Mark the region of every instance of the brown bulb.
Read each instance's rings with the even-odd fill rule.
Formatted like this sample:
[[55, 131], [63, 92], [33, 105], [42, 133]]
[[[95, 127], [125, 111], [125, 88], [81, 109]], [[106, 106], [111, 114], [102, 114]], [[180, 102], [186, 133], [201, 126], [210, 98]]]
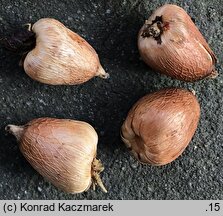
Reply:
[[100, 161], [96, 159], [98, 137], [96, 132], [92, 126], [85, 122], [66, 119], [43, 118], [39, 118], [31, 121], [24, 126], [9, 125], [5, 128], [16, 137], [19, 143], [19, 147], [22, 153], [27, 160], [33, 167], [37, 171], [45, 178], [57, 187], [66, 192], [71, 193], [80, 193], [89, 189], [92, 184], [93, 188], [98, 184], [104, 192], [107, 192], [101, 180], [99, 175], [104, 169]]
[[109, 74], [105, 72], [100, 63], [98, 55], [92, 46], [80, 36], [66, 27], [60, 22], [51, 18], [42, 18], [32, 25], [30, 24], [28, 29], [22, 30], [11, 37], [4, 39], [2, 43], [8, 49], [15, 52], [22, 52], [23, 57], [20, 63], [24, 68], [25, 72], [33, 79], [45, 84], [58, 85], [70, 85], [81, 84], [96, 76], [100, 77], [104, 79], [108, 78]]
[[138, 46], [140, 54], [145, 63], [155, 70], [176, 79], [190, 82], [199, 80], [208, 77], [213, 77], [217, 76], [217, 72], [215, 70], [216, 57], [206, 41], [187, 13], [181, 8], [175, 5], [167, 4], [152, 12], [153, 13], [145, 23], [139, 32], [138, 39]]
[[168, 89], [164, 89], [142, 97], [130, 110], [127, 117], [122, 126], [121, 131], [122, 139], [134, 156], [137, 159], [141, 162], [153, 165], [164, 165], [171, 162], [180, 156], [191, 140], [196, 130], [199, 121], [200, 113], [200, 106], [195, 96], [189, 91], [183, 89], [173, 88]]

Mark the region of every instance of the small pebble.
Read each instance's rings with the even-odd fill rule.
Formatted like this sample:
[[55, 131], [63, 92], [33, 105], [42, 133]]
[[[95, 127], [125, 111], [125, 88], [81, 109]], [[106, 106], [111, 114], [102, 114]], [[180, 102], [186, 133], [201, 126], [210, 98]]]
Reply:
[[110, 14], [111, 12], [110, 8], [109, 10], [108, 8], [106, 11], [106, 14]]
[[42, 192], [42, 188], [38, 186], [37, 190], [40, 192]]
[[132, 163], [131, 166], [134, 170], [135, 169], [138, 167], [138, 163]]

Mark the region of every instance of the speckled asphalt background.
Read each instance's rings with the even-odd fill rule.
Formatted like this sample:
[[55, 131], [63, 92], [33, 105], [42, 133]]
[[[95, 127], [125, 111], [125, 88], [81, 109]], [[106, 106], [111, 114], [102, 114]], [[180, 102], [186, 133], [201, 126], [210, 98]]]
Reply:
[[[154, 72], [140, 60], [136, 44], [137, 33], [144, 21], [154, 9], [169, 1], [128, 0], [91, 0], [87, 1], [79, 0], [67, 1], [52, 0], [44, 1], [0, 0], [0, 33], [2, 37], [14, 28], [28, 22], [34, 22], [43, 17], [54, 17], [85, 38], [97, 51], [100, 57], [102, 65], [111, 76], [110, 80], [95, 78], [85, 84], [77, 86], [51, 86], [41, 84], [30, 79], [18, 65], [20, 57], [11, 54], [0, 48], [0, 152], [0, 199], [7, 199], [223, 199], [223, 77], [221, 68], [223, 56], [222, 52], [223, 38], [223, 0], [170, 1], [181, 6], [194, 18], [197, 25], [209, 43], [218, 58], [217, 70], [221, 73], [216, 80], [205, 80], [191, 84], [177, 81]], [[33, 170], [20, 153], [15, 139], [4, 132], [4, 127], [9, 123], [23, 124], [32, 119], [44, 116], [77, 119], [87, 121], [95, 127], [99, 135], [98, 156], [103, 162], [105, 166], [102, 178], [109, 191], [106, 195], [99, 189], [76, 195], [68, 195], [56, 189]], [[168, 86], [178, 86], [195, 89], [200, 103], [202, 114], [198, 130], [192, 141], [181, 157], [170, 164], [162, 167], [154, 167], [142, 165], [130, 156], [119, 136], [119, 129], [129, 109], [139, 98], [147, 93]]]

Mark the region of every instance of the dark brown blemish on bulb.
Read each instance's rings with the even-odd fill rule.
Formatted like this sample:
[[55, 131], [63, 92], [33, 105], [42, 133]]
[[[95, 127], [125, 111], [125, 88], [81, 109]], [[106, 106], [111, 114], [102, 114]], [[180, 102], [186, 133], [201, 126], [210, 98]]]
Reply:
[[3, 38], [0, 38], [0, 44], [5, 48], [10, 51], [18, 54], [23, 55], [27, 53], [34, 48], [35, 48], [36, 44], [36, 40], [35, 33], [24, 27], [14, 32], [10, 35]]
[[142, 34], [140, 35], [144, 38], [153, 36], [152, 37], [157, 41], [157, 44], [161, 44], [162, 43], [161, 36], [164, 30], [168, 29], [169, 25], [168, 23], [164, 23], [163, 20], [162, 16], [156, 16], [156, 17], [152, 22], [151, 24], [145, 24], [145, 29], [144, 27]]

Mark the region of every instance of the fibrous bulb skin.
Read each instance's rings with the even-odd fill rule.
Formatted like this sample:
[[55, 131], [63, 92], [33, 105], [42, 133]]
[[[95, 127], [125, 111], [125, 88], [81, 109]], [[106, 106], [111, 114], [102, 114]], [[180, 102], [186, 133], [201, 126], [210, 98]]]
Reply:
[[189, 82], [197, 81], [207, 77], [216, 77], [217, 73], [215, 69], [216, 58], [215, 55], [204, 38], [187, 13], [181, 8], [175, 5], [167, 4], [154, 11], [154, 12], [145, 23], [138, 33], [138, 46], [140, 54], [145, 63], [149, 65], [152, 69], [176, 79]]
[[105, 79], [109, 78], [109, 74], [105, 72], [99, 60], [99, 58], [96, 52], [90, 44], [80, 36], [66, 27], [60, 22], [51, 18], [42, 18], [32, 25], [28, 30], [26, 29], [16, 33], [11, 37], [4, 40], [5, 47], [12, 51], [24, 54], [19, 64], [24, 67], [25, 72], [33, 79], [42, 83], [53, 85], [75, 85], [84, 83], [96, 76]]
[[197, 128], [200, 116], [200, 107], [196, 98], [192, 92], [183, 89], [175, 88], [171, 88], [169, 89], [164, 89], [147, 95], [141, 98], [130, 110], [121, 128], [121, 135], [123, 141], [136, 159], [143, 163], [158, 166], [168, 164], [180, 156], [191, 140]]
[[14, 135], [19, 143], [20, 150], [29, 163], [33, 166], [33, 168], [54, 185], [60, 189], [68, 193], [80, 193], [88, 190], [91, 185], [95, 188], [96, 185], [100, 186], [104, 192], [107, 192], [103, 184], [99, 174], [104, 170], [104, 168], [100, 160], [96, 159], [96, 157], [98, 138], [97, 133], [91, 125], [85, 122], [66, 119], [44, 118], [39, 118], [31, 121], [24, 126], [8, 125], [6, 128], [7, 131]]

